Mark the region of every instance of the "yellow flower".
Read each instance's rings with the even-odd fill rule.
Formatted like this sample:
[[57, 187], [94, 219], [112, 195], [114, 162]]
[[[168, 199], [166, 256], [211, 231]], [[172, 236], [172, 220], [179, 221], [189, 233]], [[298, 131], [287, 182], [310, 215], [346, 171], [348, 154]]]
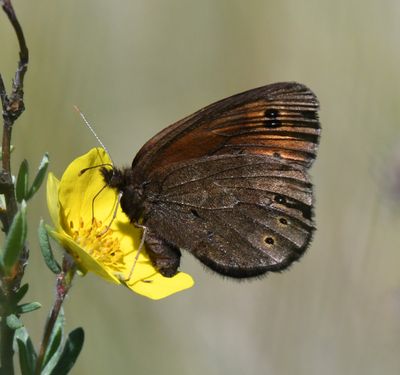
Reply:
[[[140, 253], [132, 272], [143, 231], [130, 223], [128, 218], [119, 206], [115, 220], [112, 219], [117, 202], [117, 192], [113, 189], [107, 187], [102, 190], [105, 184], [99, 168], [88, 169], [84, 174], [79, 173], [84, 169], [106, 163], [112, 164], [103, 148], [95, 148], [72, 162], [65, 171], [60, 181], [50, 172], [47, 182], [47, 201], [50, 214], [56, 228], [48, 228], [49, 234], [61, 244], [64, 248], [74, 259], [81, 273], [93, 272], [107, 281], [117, 284], [123, 284], [135, 292], [152, 299], [160, 299], [193, 286], [194, 282], [190, 275], [180, 272], [171, 278], [164, 277], [154, 268], [144, 249]], [[111, 221], [110, 229], [106, 230]]]

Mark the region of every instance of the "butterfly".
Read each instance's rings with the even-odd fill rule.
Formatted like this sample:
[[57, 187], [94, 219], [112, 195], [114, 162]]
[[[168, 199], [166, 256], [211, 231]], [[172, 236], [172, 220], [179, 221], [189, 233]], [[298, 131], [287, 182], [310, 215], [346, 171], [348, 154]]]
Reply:
[[212, 270], [229, 277], [242, 278], [258, 276], [270, 271], [281, 271], [300, 258], [308, 247], [315, 229], [313, 218], [313, 190], [308, 171], [315, 158], [320, 135], [320, 125], [318, 117], [319, 102], [313, 92], [304, 85], [293, 82], [283, 82], [256, 88], [216, 102], [169, 126], [150, 139], [137, 154], [130, 168], [102, 168], [101, 172], [107, 185], [121, 193], [120, 206], [133, 223], [141, 222], [144, 228], [144, 241], [147, 253], [153, 264], [164, 276], [171, 277], [177, 273], [180, 263], [181, 249], [187, 250]]

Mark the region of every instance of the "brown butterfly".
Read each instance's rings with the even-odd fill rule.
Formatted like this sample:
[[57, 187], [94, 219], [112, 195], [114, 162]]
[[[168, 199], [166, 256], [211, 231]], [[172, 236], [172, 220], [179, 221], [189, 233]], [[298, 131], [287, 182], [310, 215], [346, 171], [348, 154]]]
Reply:
[[133, 224], [141, 218], [146, 230], [144, 240], [147, 252], [154, 266], [164, 275], [170, 277], [177, 273], [181, 255], [180, 248], [186, 249], [207, 266], [223, 275], [239, 278], [258, 276], [269, 271], [281, 271], [302, 256], [310, 242], [314, 230], [313, 215], [313, 190], [307, 170], [315, 159], [320, 132], [318, 116], [319, 103], [316, 97], [305, 85], [291, 82], [272, 84], [247, 91], [212, 104], [166, 128], [148, 141], [134, 158], [131, 168], [121, 169], [101, 169], [107, 185], [122, 193], [120, 205]]

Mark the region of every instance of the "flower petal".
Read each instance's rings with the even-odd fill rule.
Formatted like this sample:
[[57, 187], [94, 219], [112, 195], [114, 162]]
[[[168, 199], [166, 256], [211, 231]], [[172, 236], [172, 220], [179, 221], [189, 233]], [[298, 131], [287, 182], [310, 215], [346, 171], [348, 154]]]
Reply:
[[[82, 220], [89, 223], [93, 216], [92, 207], [97, 220], [107, 223], [111, 221], [115, 207], [117, 203], [117, 194], [113, 190], [108, 188], [104, 189], [105, 183], [100, 172], [100, 165], [112, 163], [103, 148], [94, 148], [84, 155], [76, 159], [68, 166], [63, 175], [60, 182], [59, 199], [68, 222], [78, 223]], [[81, 170], [93, 167], [82, 174]]]
[[195, 284], [191, 276], [181, 271], [171, 278], [164, 277], [160, 273], [156, 272], [151, 276], [142, 280], [134, 282], [129, 281], [125, 283], [130, 289], [139, 294], [154, 300], [158, 300], [169, 296], [173, 294], [184, 290], [190, 288]]
[[77, 243], [69, 236], [65, 234], [60, 233], [50, 228], [48, 231], [51, 236], [62, 245], [73, 258], [83, 273], [90, 271], [95, 273], [99, 276], [108, 281], [117, 284], [122, 284], [118, 277], [111, 273], [83, 249], [79, 247]]
[[56, 226], [57, 230], [61, 228], [60, 219], [60, 207], [58, 197], [58, 191], [60, 182], [50, 171], [48, 175], [47, 182], [46, 191], [47, 203], [50, 215], [54, 225]]

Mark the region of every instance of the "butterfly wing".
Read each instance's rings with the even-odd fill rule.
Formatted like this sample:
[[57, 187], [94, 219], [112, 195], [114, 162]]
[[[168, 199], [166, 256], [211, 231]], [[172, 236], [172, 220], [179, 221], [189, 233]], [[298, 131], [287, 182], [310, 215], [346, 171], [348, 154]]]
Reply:
[[135, 181], [140, 181], [147, 178], [157, 170], [175, 163], [206, 156], [237, 153], [241, 153], [272, 156], [279, 156], [287, 160], [310, 166], [315, 158], [320, 131], [318, 116], [319, 103], [315, 95], [306, 86], [293, 82], [268, 85], [247, 91], [219, 101], [206, 107], [163, 130], [147, 142], [138, 153], [132, 163], [132, 168], [136, 175]]
[[[163, 248], [185, 248], [211, 268], [222, 274], [234, 277], [246, 277], [283, 269], [302, 255], [310, 241], [314, 227], [312, 221], [312, 188], [307, 170], [315, 158], [320, 130], [317, 98], [306, 86], [295, 83], [277, 83], [248, 91], [217, 102], [165, 129], [146, 143], [135, 158], [132, 165], [133, 181], [145, 181], [143, 222], [149, 229], [151, 237], [146, 243], [154, 258], [163, 258]], [[163, 244], [154, 252], [151, 245], [157, 242]]]
[[222, 155], [200, 158], [190, 162], [175, 164], [159, 179], [160, 183], [155, 194], [149, 194], [151, 198], [147, 201], [144, 219], [146, 225], [168, 243], [188, 250], [209, 267], [222, 274], [233, 277], [248, 277], [283, 269], [302, 255], [311, 239], [314, 228], [312, 220], [312, 187], [307, 174], [302, 167], [293, 165], [279, 158], [255, 155]]

